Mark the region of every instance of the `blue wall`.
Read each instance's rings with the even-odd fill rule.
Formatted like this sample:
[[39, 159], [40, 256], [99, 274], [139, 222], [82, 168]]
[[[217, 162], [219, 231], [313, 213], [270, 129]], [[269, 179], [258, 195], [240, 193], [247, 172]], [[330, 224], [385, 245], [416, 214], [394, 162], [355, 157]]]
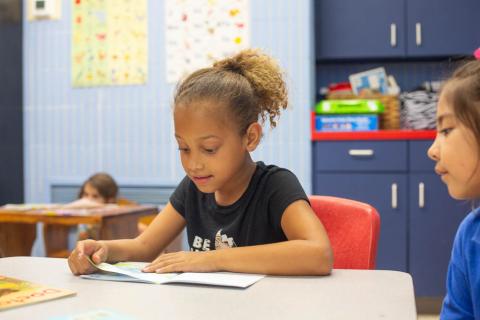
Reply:
[[[27, 202], [46, 202], [50, 200], [49, 185], [54, 181], [81, 182], [92, 173], [101, 170], [110, 172], [120, 183], [170, 185], [178, 183], [184, 174], [179, 159], [174, 138], [170, 105], [173, 89], [165, 80], [164, 15], [164, 1], [149, 1], [149, 68], [148, 83], [143, 86], [100, 87], [77, 89], [71, 87], [70, 74], [71, 1], [63, 1], [62, 16], [60, 20], [31, 22], [24, 20], [24, 115], [25, 193]], [[298, 176], [307, 193], [311, 191], [311, 161], [309, 119], [310, 108], [314, 100], [314, 64], [312, 25], [312, 4], [310, 0], [293, 1], [285, 0], [251, 0], [252, 46], [262, 48], [278, 59], [287, 73], [292, 109], [282, 115], [278, 128], [270, 132], [267, 127], [265, 139], [253, 158], [289, 168]]]

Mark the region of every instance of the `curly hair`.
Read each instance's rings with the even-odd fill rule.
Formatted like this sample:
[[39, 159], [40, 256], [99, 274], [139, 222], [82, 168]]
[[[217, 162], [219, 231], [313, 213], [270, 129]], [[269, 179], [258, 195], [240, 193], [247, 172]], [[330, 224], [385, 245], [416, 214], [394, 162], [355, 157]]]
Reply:
[[281, 110], [288, 108], [288, 99], [287, 90], [282, 71], [274, 59], [256, 49], [247, 49], [231, 57], [215, 62], [212, 67], [201, 69], [194, 72], [182, 81], [177, 86], [174, 98], [174, 108], [180, 105], [189, 105], [193, 101], [213, 101], [222, 103], [229, 108], [230, 113], [237, 123], [241, 134], [245, 133], [250, 124], [259, 120], [264, 123], [268, 117], [272, 129], [276, 126]]

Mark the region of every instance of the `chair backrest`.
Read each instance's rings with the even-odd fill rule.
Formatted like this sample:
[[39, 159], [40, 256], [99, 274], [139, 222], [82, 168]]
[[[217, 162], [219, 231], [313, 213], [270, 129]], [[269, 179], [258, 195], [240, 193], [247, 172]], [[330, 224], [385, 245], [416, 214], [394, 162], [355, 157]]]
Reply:
[[375, 208], [365, 203], [337, 197], [312, 195], [309, 198], [312, 208], [326, 229], [333, 250], [334, 258], [334, 263], [333, 267], [337, 269], [374, 269], [376, 256], [378, 239], [380, 227], [380, 218], [378, 213]]

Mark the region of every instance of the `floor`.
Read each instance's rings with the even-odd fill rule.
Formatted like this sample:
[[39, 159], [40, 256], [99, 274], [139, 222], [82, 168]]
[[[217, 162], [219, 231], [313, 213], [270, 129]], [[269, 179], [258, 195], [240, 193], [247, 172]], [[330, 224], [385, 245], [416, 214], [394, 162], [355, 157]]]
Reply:
[[419, 314], [417, 320], [437, 320], [439, 319], [439, 315], [431, 314]]

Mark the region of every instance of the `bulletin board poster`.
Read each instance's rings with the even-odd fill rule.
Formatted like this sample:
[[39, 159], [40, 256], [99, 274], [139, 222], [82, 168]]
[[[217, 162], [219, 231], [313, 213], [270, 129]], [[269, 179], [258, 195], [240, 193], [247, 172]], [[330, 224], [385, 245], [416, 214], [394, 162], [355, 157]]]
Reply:
[[250, 27], [249, 0], [165, 0], [166, 20], [166, 72], [167, 82], [174, 83], [197, 69], [211, 66], [213, 62], [236, 53], [250, 46]]
[[74, 87], [144, 84], [147, 80], [148, 56], [147, 13], [147, 0], [72, 0], [72, 40], [71, 44], [72, 60], [72, 83]]

